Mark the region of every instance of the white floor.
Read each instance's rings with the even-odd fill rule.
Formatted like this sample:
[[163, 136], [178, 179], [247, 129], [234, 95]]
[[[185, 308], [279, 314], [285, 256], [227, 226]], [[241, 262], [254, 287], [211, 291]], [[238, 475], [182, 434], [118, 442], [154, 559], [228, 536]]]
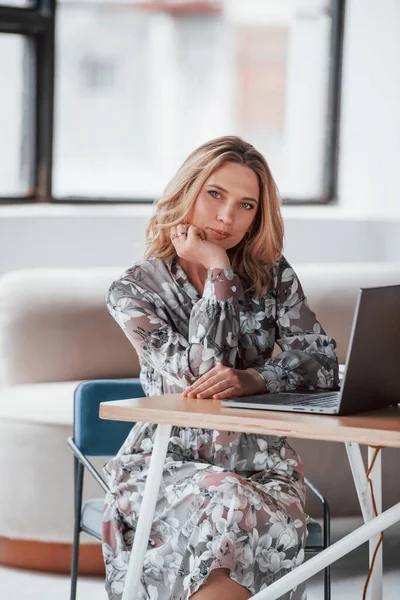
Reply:
[[[45, 600], [49, 599], [64, 600], [69, 600], [69, 578], [65, 576], [51, 575], [8, 569], [0, 567], [0, 600]], [[364, 585], [368, 569], [368, 547], [364, 545], [336, 563], [332, 568], [332, 600], [361, 600]], [[383, 600], [400, 600], [400, 526], [395, 526], [386, 532], [384, 542], [384, 577]], [[80, 577], [78, 585], [77, 600], [107, 600], [102, 579]], [[341, 519], [333, 522], [333, 542], [351, 531], [359, 522]], [[308, 600], [323, 600], [322, 576], [318, 575], [308, 582]]]

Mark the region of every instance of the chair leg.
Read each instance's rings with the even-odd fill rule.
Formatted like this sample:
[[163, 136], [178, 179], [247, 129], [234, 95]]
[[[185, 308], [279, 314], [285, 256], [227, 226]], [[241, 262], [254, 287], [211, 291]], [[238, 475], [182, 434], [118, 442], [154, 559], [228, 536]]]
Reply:
[[331, 581], [330, 566], [329, 566], [325, 568], [324, 573], [324, 600], [331, 600]]
[[81, 526], [81, 515], [82, 497], [83, 485], [84, 467], [75, 456], [74, 459], [74, 512], [75, 512], [73, 544], [72, 553], [71, 578], [71, 589], [70, 600], [76, 600], [76, 593], [78, 572], [79, 554], [79, 546]]
[[[329, 505], [325, 502], [323, 506], [323, 510], [324, 514], [323, 516], [324, 520], [323, 533], [324, 544], [324, 548], [328, 548], [330, 545], [330, 512]], [[324, 600], [331, 600], [331, 570], [330, 565], [325, 568], [324, 573]]]

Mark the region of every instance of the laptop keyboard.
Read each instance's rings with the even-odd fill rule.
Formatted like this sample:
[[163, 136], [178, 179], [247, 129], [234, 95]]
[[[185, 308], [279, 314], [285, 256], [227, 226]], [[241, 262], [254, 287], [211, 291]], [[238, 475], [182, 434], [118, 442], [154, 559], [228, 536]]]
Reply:
[[315, 395], [311, 394], [281, 394], [268, 394], [266, 401], [267, 404], [275, 404], [295, 406], [307, 406], [330, 407], [334, 407], [338, 404], [339, 398], [339, 393], [331, 393], [328, 395], [319, 394]]

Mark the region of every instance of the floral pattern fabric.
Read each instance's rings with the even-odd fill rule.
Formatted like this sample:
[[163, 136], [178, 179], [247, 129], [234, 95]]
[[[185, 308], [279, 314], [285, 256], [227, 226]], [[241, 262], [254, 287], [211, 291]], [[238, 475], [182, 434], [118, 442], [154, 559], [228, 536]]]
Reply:
[[[173, 427], [141, 581], [140, 600], [186, 600], [197, 590], [215, 568], [227, 568], [231, 578], [255, 594], [303, 562], [308, 517], [304, 511], [305, 494], [301, 461], [286, 439], [272, 436], [189, 428]], [[112, 284], [107, 299], [107, 306], [138, 352], [141, 368], [140, 380], [147, 396], [180, 392], [217, 364], [243, 369], [254, 367], [264, 379], [267, 392], [300, 389], [335, 389], [338, 384], [338, 370], [334, 340], [327, 336], [308, 305], [298, 278], [285, 258], [281, 258], [273, 265], [270, 289], [261, 299], [243, 291], [242, 280], [230, 270], [209, 268], [203, 294], [199, 294], [176, 259], [166, 261], [151, 259], [137, 263]], [[144, 490], [156, 427], [149, 423], [136, 423], [118, 453], [103, 469], [111, 491], [107, 494], [103, 528], [103, 549], [106, 567], [106, 587], [110, 600], [120, 600]], [[300, 586], [284, 597], [293, 600], [305, 599], [305, 586]], [[282, 352], [272, 357], [275, 342]]]

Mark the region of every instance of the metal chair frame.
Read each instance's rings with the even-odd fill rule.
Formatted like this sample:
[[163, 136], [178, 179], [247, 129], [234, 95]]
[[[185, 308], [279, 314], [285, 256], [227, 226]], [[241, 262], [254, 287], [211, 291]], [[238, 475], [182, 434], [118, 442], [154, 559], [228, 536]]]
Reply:
[[[312, 554], [317, 553], [329, 547], [331, 534], [330, 529], [330, 510], [329, 505], [326, 499], [316, 487], [305, 477], [303, 479], [308, 490], [315, 495], [322, 505], [323, 511], [323, 543], [319, 546], [306, 546], [305, 550], [305, 554]], [[331, 600], [331, 575], [330, 564], [324, 570], [324, 600]]]

